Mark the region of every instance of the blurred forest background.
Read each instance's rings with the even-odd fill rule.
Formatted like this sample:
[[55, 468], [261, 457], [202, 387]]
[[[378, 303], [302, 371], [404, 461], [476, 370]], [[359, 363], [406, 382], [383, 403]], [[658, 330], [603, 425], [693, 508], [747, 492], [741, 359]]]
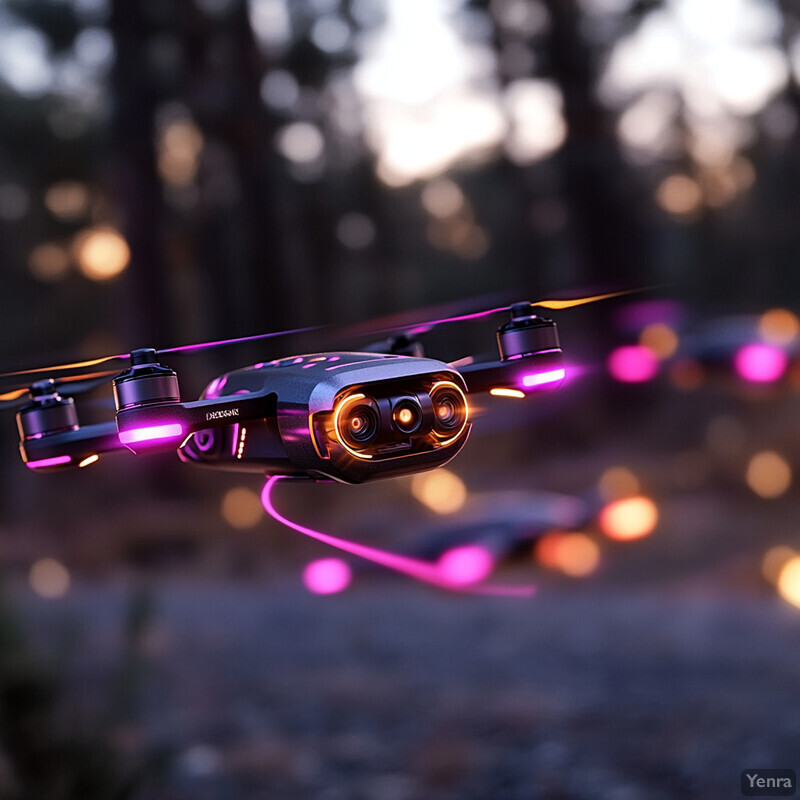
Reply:
[[[503, 301], [653, 286], [670, 323], [800, 305], [800, 7], [781, 0], [0, 0], [0, 367], [5, 371], [152, 346], [158, 348], [306, 326], [352, 324], [461, 300], [468, 311], [501, 294]], [[368, 588], [337, 605], [316, 605], [295, 586], [302, 561], [320, 553], [265, 521], [254, 484], [180, 467], [173, 458], [117, 459], [79, 474], [31, 476], [19, 462], [11, 412], [0, 429], [0, 559], [16, 608], [0, 626], [0, 796], [13, 799], [139, 797], [140, 776], [170, 775], [154, 798], [303, 797], [390, 800], [469, 798], [730, 798], [747, 766], [795, 767], [799, 732], [787, 699], [799, 684], [792, 668], [798, 620], [760, 573], [766, 550], [784, 564], [800, 549], [791, 465], [800, 460], [796, 370], [774, 392], [721, 382], [701, 388], [691, 375], [638, 387], [588, 380], [524, 408], [492, 405], [454, 469], [459, 490], [546, 489], [574, 494], [617, 480], [655, 496], [663, 523], [658, 536], [612, 555], [589, 581], [546, 584], [539, 611], [438, 598], [415, 587]], [[287, 490], [295, 511], [374, 543], [404, 544], [438, 517], [402, 481], [378, 487]], [[273, 357], [354, 344], [326, 330], [252, 347], [175, 358], [186, 399], [222, 370]], [[631, 337], [613, 303], [557, 315], [567, 357], [599, 369], [612, 347]], [[453, 358], [491, 347], [495, 322], [436, 332], [430, 355]], [[77, 402], [82, 422], [110, 418], [107, 397]], [[764, 492], [750, 474], [755, 453], [773, 451]], [[65, 618], [92, 630], [77, 646]], [[63, 671], [62, 648], [82, 655]], [[800, 606], [800, 558], [791, 591]], [[108, 709], [97, 699], [100, 685], [109, 685]], [[64, 619], [43, 598], [62, 598]], [[387, 698], [407, 701], [410, 721]]]

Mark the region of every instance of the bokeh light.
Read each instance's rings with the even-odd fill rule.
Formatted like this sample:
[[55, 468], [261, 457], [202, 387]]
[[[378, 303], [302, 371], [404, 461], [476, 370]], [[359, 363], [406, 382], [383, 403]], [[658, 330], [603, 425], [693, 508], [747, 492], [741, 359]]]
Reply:
[[795, 556], [784, 564], [779, 573], [777, 581], [777, 589], [783, 599], [800, 609], [800, 556]]
[[421, 196], [422, 205], [431, 216], [442, 219], [456, 215], [464, 207], [465, 199], [463, 193], [459, 187], [451, 180], [442, 178], [429, 182], [422, 191]]
[[86, 277], [96, 281], [104, 281], [112, 279], [121, 274], [128, 266], [130, 259], [130, 249], [124, 237], [117, 231], [109, 227], [101, 227], [85, 230], [76, 237], [74, 244], [74, 256], [81, 271]]
[[202, 132], [188, 115], [176, 109], [170, 115], [174, 117], [164, 125], [158, 141], [158, 170], [163, 180], [168, 184], [175, 187], [186, 187], [193, 183], [199, 167], [199, 158], [204, 146]]
[[799, 554], [793, 549], [784, 545], [778, 545], [771, 548], [764, 554], [761, 567], [765, 579], [771, 583], [777, 584], [782, 568], [792, 559], [798, 557]]
[[465, 545], [447, 551], [438, 559], [437, 566], [443, 578], [451, 583], [464, 586], [480, 582], [490, 574], [494, 565], [494, 560], [491, 554], [486, 548], [479, 545]]
[[746, 482], [750, 489], [756, 494], [765, 499], [773, 499], [781, 496], [787, 491], [792, 481], [792, 471], [790, 465], [783, 456], [774, 451], [763, 451], [754, 455], [749, 461], [746, 472]]
[[46, 207], [52, 214], [60, 219], [68, 221], [77, 219], [85, 215], [89, 211], [90, 196], [86, 186], [76, 181], [63, 181], [51, 185], [47, 190], [44, 198]]
[[29, 578], [30, 585], [34, 592], [43, 598], [52, 599], [64, 596], [69, 590], [71, 582], [69, 572], [65, 566], [53, 558], [44, 558], [35, 562], [30, 569]]
[[669, 380], [676, 389], [686, 392], [697, 390], [703, 383], [705, 378], [705, 370], [701, 364], [691, 359], [683, 359], [672, 365], [669, 370]]
[[235, 487], [226, 492], [223, 498], [221, 506], [221, 513], [226, 522], [232, 527], [238, 529], [246, 529], [254, 527], [261, 521], [263, 514], [263, 508], [258, 493], [246, 487]]
[[625, 345], [612, 351], [607, 361], [607, 368], [612, 377], [620, 382], [631, 383], [647, 382], [655, 377], [658, 371], [658, 360], [652, 350], [641, 345]]
[[796, 315], [787, 309], [775, 308], [764, 313], [759, 321], [758, 330], [761, 337], [767, 342], [774, 345], [787, 345], [796, 339], [800, 333], [800, 321]]
[[326, 558], [310, 562], [303, 570], [302, 579], [305, 586], [311, 593], [324, 595], [342, 592], [349, 586], [352, 580], [352, 569], [344, 560], [337, 558]]
[[550, 532], [541, 537], [536, 544], [534, 551], [535, 558], [544, 566], [559, 570], [572, 577], [584, 577], [595, 571], [600, 563], [600, 549], [596, 542], [584, 533], [578, 532], [571, 533], [555, 532]]
[[623, 466], [615, 466], [607, 469], [603, 472], [598, 482], [598, 490], [604, 501], [608, 502], [635, 495], [639, 492], [641, 488], [639, 479], [631, 470]]
[[681, 217], [694, 216], [703, 206], [703, 194], [700, 185], [692, 178], [686, 175], [676, 174], [665, 178], [659, 186], [656, 193], [656, 200], [659, 206], [667, 212], [675, 216]]
[[436, 513], [444, 515], [454, 513], [460, 510], [466, 502], [468, 494], [466, 487], [461, 479], [454, 473], [444, 468], [440, 468], [434, 471], [415, 475], [412, 479], [411, 487], [413, 496], [421, 503]]
[[599, 525], [604, 534], [610, 538], [619, 541], [627, 541], [641, 538], [651, 534], [658, 522], [658, 508], [652, 500], [643, 496], [638, 496], [617, 500], [607, 505], [601, 512], [599, 516]]
[[669, 326], [663, 323], [653, 323], [646, 326], [642, 331], [639, 338], [639, 344], [653, 352], [659, 359], [663, 360], [671, 357], [677, 350], [679, 343], [679, 339], [677, 333]]
[[312, 164], [320, 159], [324, 153], [325, 143], [322, 133], [316, 125], [306, 122], [294, 122], [279, 130], [276, 136], [276, 145], [279, 152], [288, 160], [297, 164], [304, 165]]
[[28, 256], [28, 264], [31, 274], [40, 281], [48, 283], [57, 281], [66, 277], [70, 268], [70, 257], [67, 248], [61, 245], [53, 243], [43, 243], [35, 247]]
[[766, 383], [773, 382], [782, 377], [788, 367], [788, 358], [782, 350], [772, 345], [755, 343], [746, 345], [738, 350], [734, 358], [734, 366], [739, 376], [748, 381], [758, 383]]

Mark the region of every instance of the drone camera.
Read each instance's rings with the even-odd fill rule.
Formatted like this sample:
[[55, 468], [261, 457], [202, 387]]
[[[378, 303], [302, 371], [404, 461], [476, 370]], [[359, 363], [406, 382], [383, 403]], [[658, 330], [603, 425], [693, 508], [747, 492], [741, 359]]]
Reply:
[[358, 459], [381, 460], [435, 451], [452, 444], [464, 434], [468, 425], [468, 407], [465, 391], [452, 380], [432, 378], [411, 386], [390, 382], [377, 383], [372, 386], [350, 388], [339, 394], [334, 403], [332, 412], [316, 414], [315, 425], [319, 450], [335, 461], [347, 454]]

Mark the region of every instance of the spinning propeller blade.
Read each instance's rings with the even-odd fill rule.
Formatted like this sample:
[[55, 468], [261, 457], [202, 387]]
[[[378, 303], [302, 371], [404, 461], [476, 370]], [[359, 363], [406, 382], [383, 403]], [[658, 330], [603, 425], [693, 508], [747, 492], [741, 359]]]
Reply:
[[[430, 331], [440, 325], [457, 322], [475, 320], [511, 310], [512, 305], [506, 305], [475, 312], [458, 314], [420, 322], [399, 325], [388, 328], [370, 329], [365, 335], [380, 335], [390, 333], [404, 332], [410, 336], [419, 335]], [[544, 299], [531, 302], [531, 306], [553, 310], [563, 310], [629, 294], [646, 291], [647, 287], [627, 290], [571, 299]]]
[[[107, 356], [89, 360], [39, 368], [0, 373], [0, 381], [9, 378], [19, 378], [10, 385], [21, 386], [21, 379], [25, 376], [31, 376], [43, 374], [49, 377], [73, 370], [106, 364], [115, 361], [124, 361], [130, 358], [130, 353]], [[323, 326], [316, 326], [283, 331], [266, 333], [250, 336], [188, 345], [158, 350], [158, 355], [171, 354], [194, 351], [198, 352], [219, 347], [246, 342], [251, 342], [317, 330]], [[98, 377], [116, 374], [119, 369], [76, 376], [70, 376], [70, 380]], [[27, 386], [33, 379], [25, 378], [26, 387], [20, 391], [24, 394], [27, 390]], [[0, 394], [0, 402], [7, 396]]]
[[[89, 391], [106, 383], [108, 378], [117, 373], [117, 369], [103, 372], [84, 374], [66, 377], [54, 381], [55, 388], [62, 396], [74, 396]], [[25, 402], [30, 388], [26, 387], [0, 394], [0, 409], [19, 406]]]

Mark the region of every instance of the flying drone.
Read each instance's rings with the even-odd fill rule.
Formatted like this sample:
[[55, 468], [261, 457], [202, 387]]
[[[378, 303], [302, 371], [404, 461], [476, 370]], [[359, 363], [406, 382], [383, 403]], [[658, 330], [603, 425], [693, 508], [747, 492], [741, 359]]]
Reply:
[[[16, 414], [21, 458], [30, 470], [40, 472], [87, 468], [106, 454], [125, 450], [140, 455], [176, 450], [181, 461], [220, 470], [253, 472], [268, 476], [267, 491], [282, 477], [355, 484], [437, 468], [449, 462], [464, 446], [473, 427], [469, 398], [482, 393], [523, 398], [530, 393], [557, 388], [566, 379], [563, 355], [555, 322], [536, 313], [539, 308], [564, 309], [625, 293], [619, 292], [578, 299], [525, 302], [373, 333], [393, 335], [361, 352], [336, 351], [290, 356], [230, 371], [211, 380], [197, 401], [182, 401], [177, 373], [161, 361], [168, 355], [301, 332], [289, 331], [161, 350], [147, 349], [70, 364], [1, 374], [0, 381], [14, 381], [17, 387], [0, 395], [1, 404], [19, 406]], [[483, 362], [467, 358], [451, 363], [425, 357], [415, 336], [440, 324], [476, 319], [509, 312], [511, 316], [496, 331], [498, 359]], [[111, 380], [116, 411], [114, 421], [81, 426], [73, 396]], [[415, 561], [350, 544], [348, 550], [435, 583]], [[106, 366], [106, 370], [75, 375], [75, 371]], [[109, 369], [114, 362], [127, 362], [126, 369]], [[304, 532], [309, 532], [271, 512], [279, 520]], [[344, 541], [328, 537], [329, 543], [342, 547]]]

